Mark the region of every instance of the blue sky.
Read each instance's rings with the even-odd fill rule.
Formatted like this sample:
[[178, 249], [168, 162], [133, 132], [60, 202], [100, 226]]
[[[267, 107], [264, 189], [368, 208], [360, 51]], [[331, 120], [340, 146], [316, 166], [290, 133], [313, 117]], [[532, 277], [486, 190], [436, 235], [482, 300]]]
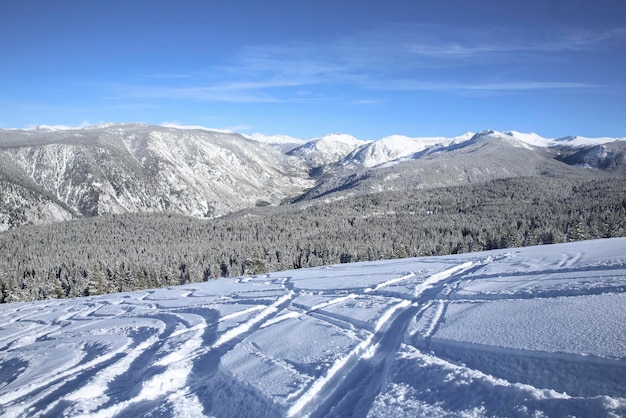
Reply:
[[434, 1], [250, 0], [210, 1], [107, 0], [0, 0], [0, 128], [22, 128], [41, 124], [74, 126], [104, 122], [172, 123], [311, 138], [334, 132], [348, 133], [364, 139], [374, 139], [393, 134], [416, 136], [452, 136], [484, 129], [532, 131], [551, 138], [573, 134], [587, 136], [626, 136], [626, 2], [620, 0]]

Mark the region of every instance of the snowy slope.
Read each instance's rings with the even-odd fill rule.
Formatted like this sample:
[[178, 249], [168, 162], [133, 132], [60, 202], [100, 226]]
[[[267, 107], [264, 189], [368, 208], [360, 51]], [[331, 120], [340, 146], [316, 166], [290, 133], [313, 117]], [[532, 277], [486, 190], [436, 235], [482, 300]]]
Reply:
[[361, 147], [357, 150], [349, 155], [346, 159], [352, 162], [358, 162], [366, 167], [371, 167], [402, 158], [408, 157], [431, 146], [444, 142], [445, 138], [441, 137], [423, 138], [415, 138], [399, 135], [392, 135], [370, 143]]
[[415, 159], [472, 145], [479, 140], [489, 139], [498, 139], [506, 142], [513, 146], [526, 148], [532, 150], [536, 148], [548, 148], [571, 149], [576, 152], [581, 148], [587, 148], [610, 143], [625, 142], [626, 138], [612, 138], [606, 137], [590, 138], [575, 136], [556, 139], [543, 137], [535, 133], [524, 133], [515, 131], [503, 132], [492, 130], [485, 130], [475, 134], [468, 132], [462, 135], [450, 138], [442, 137], [409, 137], [401, 135], [392, 135], [363, 145], [345, 157], [343, 161], [343, 165], [359, 165], [367, 168], [379, 166], [391, 162], [397, 162], [412, 158]]
[[626, 239], [620, 238], [452, 256], [348, 264], [208, 282], [164, 289], [68, 300], [56, 300], [0, 306], [0, 414], [7, 417], [92, 416], [198, 417], [203, 416], [361, 416], [382, 417], [415, 416], [626, 416], [626, 252]]
[[366, 167], [371, 167], [392, 161], [396, 161], [410, 157], [417, 158], [423, 155], [432, 155], [438, 152], [470, 145], [477, 140], [483, 138], [497, 138], [513, 145], [524, 147], [529, 149], [538, 148], [564, 147], [577, 149], [585, 147], [592, 147], [612, 143], [626, 142], [626, 138], [620, 138], [602, 137], [592, 138], [577, 136], [573, 136], [557, 139], [543, 137], [533, 132], [529, 133], [524, 133], [516, 131], [501, 132], [493, 130], [485, 130], [475, 134], [470, 132], [452, 138], [442, 137], [409, 137], [401, 135], [391, 135], [363, 145], [345, 158], [345, 160], [361, 164]]
[[545, 138], [535, 133], [523, 133], [515, 131], [509, 131], [504, 134], [517, 139], [529, 145], [537, 147], [550, 147], [555, 145], [555, 140], [552, 138]]
[[505, 134], [517, 139], [530, 145], [540, 147], [560, 147], [564, 146], [577, 148], [584, 147], [591, 147], [616, 142], [626, 141], [626, 137], [619, 138], [609, 137], [595, 137], [569, 136], [557, 139], [553, 138], [546, 138], [534, 133], [523, 133], [515, 131], [510, 131], [505, 133]]
[[538, 147], [533, 146], [515, 137], [495, 131], [488, 130], [469, 136], [459, 137], [445, 144], [438, 144], [406, 157], [358, 170], [359, 164], [350, 164], [346, 158], [341, 166], [335, 166], [334, 176], [325, 176], [314, 188], [308, 190], [301, 200], [312, 199], [322, 196], [326, 198], [336, 199], [342, 196], [390, 191], [400, 192], [407, 190], [453, 186], [486, 182], [498, 179], [524, 177], [588, 178], [600, 173], [577, 166], [572, 166], [555, 158], [557, 153]]
[[626, 137], [615, 138], [613, 137], [595, 137], [573, 136], [567, 136], [569, 137], [560, 138], [555, 141], [555, 145], [575, 147], [594, 146], [606, 144], [616, 142], [621, 142], [626, 141]]
[[305, 161], [311, 167], [320, 167], [326, 165], [332, 164], [339, 161], [358, 148], [370, 142], [371, 141], [361, 140], [346, 134], [330, 134], [320, 138], [311, 140], [302, 145], [295, 148], [288, 152], [289, 155], [298, 157]]
[[[303, 162], [237, 134], [209, 131], [192, 127], [178, 128], [132, 124], [108, 124], [80, 129], [43, 128], [18, 131], [0, 130], [0, 179], [13, 183], [19, 180], [21, 185], [37, 195], [38, 201], [50, 200], [69, 209], [69, 214], [62, 214], [66, 218], [72, 215], [89, 216], [108, 213], [168, 211], [199, 217], [220, 215], [252, 206], [258, 203], [277, 204], [288, 198], [298, 195], [314, 183], [308, 178]], [[0, 206], [0, 221], [13, 210], [25, 218], [23, 223], [47, 220], [46, 216], [28, 216], [23, 205], [18, 208]], [[3, 196], [3, 201], [23, 199], [23, 194]]]
[[610, 172], [619, 172], [626, 173], [626, 141], [616, 141], [590, 147], [582, 147], [576, 152], [569, 154], [560, 155], [559, 158], [568, 164], [586, 167], [598, 168]]
[[15, 177], [11, 182], [0, 178], [0, 232], [9, 229], [28, 223], [42, 224], [73, 219], [74, 217], [72, 210], [61, 202], [32, 188], [15, 181]]
[[390, 162], [395, 162], [414, 157], [418, 153], [430, 149], [450, 146], [454, 144], [458, 144], [470, 139], [474, 135], [469, 132], [465, 134], [454, 138], [436, 137], [409, 137], [401, 135], [393, 135], [385, 137], [379, 140], [370, 142], [360, 147], [349, 155], [345, 157], [344, 164], [357, 164], [367, 167], [373, 167]]

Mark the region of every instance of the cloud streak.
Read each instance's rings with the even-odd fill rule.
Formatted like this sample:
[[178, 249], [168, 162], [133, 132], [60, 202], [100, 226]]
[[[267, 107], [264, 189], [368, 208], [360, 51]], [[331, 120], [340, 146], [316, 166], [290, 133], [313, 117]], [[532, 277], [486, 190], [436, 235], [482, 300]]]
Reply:
[[562, 89], [588, 89], [600, 87], [598, 85], [579, 82], [570, 82], [540, 81], [526, 80], [485, 83], [477, 83], [469, 82], [465, 83], [457, 82], [424, 82], [413, 80], [395, 80], [391, 81], [384, 81], [370, 82], [368, 87], [377, 90], [439, 92], [501, 92]]
[[[115, 87], [118, 99], [165, 99], [239, 103], [268, 103], [337, 100], [337, 95], [327, 93], [335, 86], [346, 86], [353, 89], [376, 91], [487, 92], [505, 92], [565, 89], [589, 89], [601, 86], [582, 80], [543, 81], [533, 67], [539, 63], [544, 64], [566, 54], [583, 54], [606, 47], [626, 39], [626, 27], [598, 32], [567, 29], [534, 32], [497, 27], [482, 27], [476, 30], [460, 29], [421, 25], [358, 33], [344, 38], [319, 43], [291, 42], [279, 45], [249, 46], [239, 51], [227, 62], [209, 67], [204, 74], [155, 74], [145, 79], [159, 79], [161, 83], [121, 84]], [[317, 92], [315, 96], [301, 93], [303, 87]], [[526, 77], [514, 76], [524, 71], [530, 74]], [[481, 82], [471, 79], [481, 73]], [[489, 81], [488, 76], [499, 79]]]

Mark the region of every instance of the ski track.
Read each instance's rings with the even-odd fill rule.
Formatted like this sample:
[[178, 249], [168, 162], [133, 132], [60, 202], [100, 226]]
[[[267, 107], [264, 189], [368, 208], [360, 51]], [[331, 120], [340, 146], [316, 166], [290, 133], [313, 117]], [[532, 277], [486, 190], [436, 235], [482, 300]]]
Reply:
[[[154, 414], [159, 409], [166, 417], [219, 413], [219, 407], [202, 400], [215, 377], [248, 387], [236, 375], [218, 367], [220, 358], [236, 349], [253, 355], [262, 363], [282, 369], [284, 374], [294, 376], [299, 384], [280, 403], [270, 397], [262, 402], [279, 407], [282, 416], [366, 415], [372, 405], [380, 405], [380, 396], [394, 377], [385, 378], [399, 361], [413, 359], [420, 365], [414, 378], [419, 382], [419, 374], [435, 368], [443, 378], [455, 383], [474, 379], [495, 392], [500, 388], [517, 391], [536, 401], [593, 402], [585, 397], [573, 397], [549, 388], [516, 382], [459, 364], [430, 350], [430, 339], [438, 333], [450, 303], [488, 303], [493, 300], [509, 299], [570, 297], [625, 291], [625, 265], [584, 265], [586, 254], [578, 251], [556, 252], [549, 260], [528, 261], [515, 259], [519, 254], [507, 251], [483, 256], [441, 258], [439, 264], [416, 263], [414, 271], [398, 270], [394, 277], [376, 281], [374, 274], [352, 276], [363, 283], [361, 286], [333, 289], [308, 287], [309, 282], [299, 274], [287, 276], [281, 273], [225, 279], [201, 286], [143, 291], [132, 294], [78, 299], [75, 305], [66, 300], [4, 307], [0, 312], [0, 365], [3, 361], [25, 361], [24, 368], [5, 374], [0, 366], [0, 376], [9, 376], [6, 383], [0, 382], [0, 413], [3, 417], [78, 416], [84, 417], [130, 416], [138, 413]], [[296, 325], [304, 316], [315, 321], [311, 323], [342, 332], [346, 339], [353, 342], [350, 350], [328, 354], [330, 360], [320, 374], [312, 374], [292, 361], [271, 355], [247, 337], [291, 320]], [[564, 275], [582, 265], [581, 269], [599, 277], [616, 277], [597, 285], [582, 283], [568, 288], [548, 288], [543, 282], [533, 285], [534, 278], [558, 274]], [[42, 359], [44, 344], [58, 344], [66, 357], [63, 365], [47, 364]], [[626, 398], [604, 396], [601, 400], [607, 412], [619, 415], [626, 412]], [[344, 266], [326, 267], [311, 271], [330, 278], [343, 275]], [[377, 298], [373, 309], [378, 309], [362, 319], [358, 316], [360, 303]], [[211, 365], [204, 379], [197, 374], [196, 363]], [[503, 263], [513, 267], [500, 272], [492, 263]], [[541, 291], [530, 293], [526, 288], [543, 284]], [[219, 305], [230, 306], [228, 313], [219, 314]], [[232, 399], [233, 405], [224, 411], [236, 412], [236, 397]], [[83, 344], [73, 342], [73, 336], [83, 336]]]
[[[338, 359], [323, 377], [312, 383], [308, 391], [301, 396], [288, 411], [288, 417], [305, 415], [320, 416], [326, 415], [327, 410], [332, 410], [332, 405], [325, 405], [329, 398], [336, 397], [337, 387], [343, 381], [351, 381], [349, 373], [358, 373], [359, 363], [373, 358], [381, 347], [380, 341], [391, 328], [395, 334], [400, 327], [394, 327], [394, 321], [402, 311], [410, 307], [418, 308], [421, 302], [420, 297], [425, 291], [434, 287], [438, 283], [449, 279], [453, 276], [474, 266], [474, 262], [467, 262], [432, 275], [416, 286], [414, 293], [417, 302], [412, 303], [408, 300], [403, 300], [395, 304], [384, 313], [377, 322], [373, 333], [366, 339], [359, 344], [346, 356]], [[400, 282], [415, 276], [414, 272], [404, 276], [386, 281], [375, 287], [364, 289], [364, 293], [371, 293], [383, 287]], [[324, 408], [324, 412], [319, 409], [320, 404]], [[341, 402], [341, 398], [334, 401]]]
[[384, 287], [386, 287], [394, 284], [399, 283], [416, 276], [417, 275], [413, 272], [410, 273], [405, 275], [397, 278], [388, 280], [379, 284], [372, 288], [366, 288], [363, 292], [368, 293], [374, 292]]
[[435, 301], [436, 305], [436, 310], [432, 321], [427, 329], [424, 333], [424, 338], [430, 338], [435, 332], [444, 315], [446, 305], [444, 301], [439, 300]]
[[247, 333], [257, 324], [262, 323], [268, 316], [272, 315], [281, 310], [281, 306], [289, 302], [294, 298], [294, 291], [289, 291], [287, 294], [279, 298], [275, 303], [264, 309], [257, 315], [250, 320], [228, 331], [219, 338], [212, 348], [216, 348], [230, 341]]

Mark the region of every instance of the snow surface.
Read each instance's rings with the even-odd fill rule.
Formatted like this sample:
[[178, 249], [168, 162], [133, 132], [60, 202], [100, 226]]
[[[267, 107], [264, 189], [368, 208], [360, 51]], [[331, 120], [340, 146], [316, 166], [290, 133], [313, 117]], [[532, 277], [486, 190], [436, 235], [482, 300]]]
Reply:
[[521, 141], [529, 145], [539, 147], [550, 147], [555, 145], [555, 140], [552, 138], [545, 138], [535, 133], [523, 133], [515, 131], [511, 131], [505, 133], [505, 134]]
[[347, 158], [351, 160], [358, 160], [364, 167], [372, 167], [403, 158], [410, 157], [414, 154], [434, 146], [445, 142], [446, 138], [441, 137], [415, 138], [399, 135], [391, 135], [366, 145], [360, 148]]
[[519, 416], [626, 416], [626, 238], [620, 238], [450, 256], [407, 259], [338, 265], [211, 281], [193, 285], [84, 298], [0, 305], [0, 414], [4, 417], [79, 416], [111, 417], [294, 416], [446, 417]]

